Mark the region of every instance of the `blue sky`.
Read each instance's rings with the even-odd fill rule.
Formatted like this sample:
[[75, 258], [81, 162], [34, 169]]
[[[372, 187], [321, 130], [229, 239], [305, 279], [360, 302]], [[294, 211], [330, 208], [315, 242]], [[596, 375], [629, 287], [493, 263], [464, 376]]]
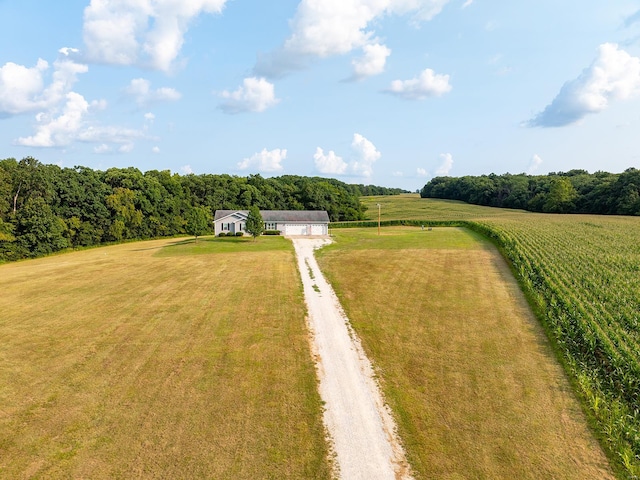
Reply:
[[43, 162], [68, 167], [80, 165], [102, 170], [128, 166], [197, 174], [210, 173], [327, 176], [349, 182], [419, 189], [432, 177], [526, 172], [540, 174], [577, 168], [618, 172], [630, 167], [640, 168], [640, 0], [597, 1], [357, 0], [68, 0], [63, 3], [40, 0], [0, 0], [0, 158], [33, 156]]

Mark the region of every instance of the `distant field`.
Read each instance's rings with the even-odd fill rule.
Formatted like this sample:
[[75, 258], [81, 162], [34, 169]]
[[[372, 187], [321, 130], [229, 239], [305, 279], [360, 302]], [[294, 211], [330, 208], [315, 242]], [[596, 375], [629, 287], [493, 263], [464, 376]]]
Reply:
[[477, 234], [459, 228], [435, 228], [431, 231], [413, 227], [386, 227], [378, 237], [376, 229], [340, 229], [335, 231], [335, 243], [319, 253], [321, 267], [332, 283], [368, 355], [376, 366], [382, 387], [399, 424], [399, 432], [417, 477], [427, 479], [481, 478], [486, 479], [596, 479], [613, 478], [602, 450], [588, 429], [585, 418], [549, 345], [505, 263], [494, 248]]
[[316, 378], [308, 346], [302, 292], [290, 242], [276, 237], [253, 241], [212, 239], [155, 241], [125, 244], [0, 266], [0, 478], [212, 478], [221, 479], [292, 478], [329, 478], [329, 471]]
[[395, 197], [365, 197], [368, 219], [377, 220], [378, 210], [376, 204], [380, 202], [382, 220], [411, 219], [429, 221], [457, 220], [466, 222], [469, 227], [490, 237], [499, 245], [559, 354], [611, 460], [625, 478], [640, 478], [640, 217], [538, 214], [521, 211], [468, 205], [461, 202], [421, 198], [417, 195], [402, 195]]

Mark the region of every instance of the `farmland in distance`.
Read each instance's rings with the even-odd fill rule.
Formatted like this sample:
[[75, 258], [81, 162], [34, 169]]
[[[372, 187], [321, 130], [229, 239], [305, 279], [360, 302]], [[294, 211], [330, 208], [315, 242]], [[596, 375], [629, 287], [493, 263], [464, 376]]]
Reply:
[[395, 197], [365, 197], [371, 227], [377, 223], [379, 203], [382, 221], [406, 220], [417, 225], [442, 222], [463, 225], [492, 239], [509, 263], [512, 270], [552, 343], [593, 426], [610, 459], [622, 478], [635, 478], [640, 475], [640, 244], [640, 217], [541, 214], [512, 210], [468, 205], [461, 202], [421, 198], [417, 195], [402, 195]]

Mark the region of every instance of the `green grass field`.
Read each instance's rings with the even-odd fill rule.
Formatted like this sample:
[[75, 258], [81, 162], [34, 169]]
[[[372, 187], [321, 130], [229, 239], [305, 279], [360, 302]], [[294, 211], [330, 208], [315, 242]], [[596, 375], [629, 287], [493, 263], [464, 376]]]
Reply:
[[610, 459], [622, 478], [640, 478], [640, 242], [640, 217], [542, 214], [469, 205], [460, 202], [421, 198], [417, 195], [403, 195], [395, 197], [366, 197], [368, 219], [376, 221], [378, 216], [377, 202], [381, 204], [381, 220], [456, 221], [491, 238], [501, 249], [553, 345]]
[[417, 478], [459, 479], [466, 478], [499, 479], [537, 479], [541, 478], [590, 479], [612, 478], [605, 456], [589, 430], [584, 416], [549, 345], [505, 263], [493, 246], [472, 231], [456, 228], [435, 228], [431, 231], [413, 227], [384, 227], [379, 237], [376, 229], [335, 229], [335, 243], [320, 251], [320, 265], [333, 285], [352, 324], [374, 364], [383, 390], [399, 425], [399, 432]]
[[[607, 462], [585, 425], [584, 412], [620, 479], [640, 475], [640, 301], [640, 218], [537, 214], [404, 196], [364, 198], [370, 220], [377, 220], [379, 202], [383, 220], [416, 220], [420, 222], [459, 222], [468, 228], [384, 227], [379, 237], [376, 229], [331, 229], [337, 242], [323, 251], [320, 260], [375, 365], [412, 464], [419, 478], [608, 478]], [[206, 238], [132, 243], [1, 265], [0, 273], [0, 478], [330, 478], [330, 466], [321, 418], [322, 409], [304, 321], [305, 309], [291, 244], [281, 237], [247, 238]]]
[[292, 246], [282, 238], [261, 238], [257, 242], [202, 240], [167, 240], [124, 244], [0, 266], [0, 478], [204, 478], [231, 479], [330, 478], [321, 414], [322, 410], [304, 321], [305, 309]]

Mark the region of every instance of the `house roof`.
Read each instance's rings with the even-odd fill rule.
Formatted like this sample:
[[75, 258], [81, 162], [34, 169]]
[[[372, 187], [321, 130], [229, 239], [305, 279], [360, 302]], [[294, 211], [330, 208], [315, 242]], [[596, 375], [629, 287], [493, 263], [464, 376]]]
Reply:
[[232, 215], [235, 214], [240, 214], [246, 218], [248, 214], [248, 210], [216, 210], [215, 212], [214, 221], [217, 221]]
[[[329, 217], [326, 211], [287, 210], [261, 210], [260, 212], [262, 217], [265, 222], [302, 222], [325, 223], [329, 223]], [[219, 220], [237, 212], [248, 216], [248, 210], [216, 210], [215, 215], [215, 221]]]

